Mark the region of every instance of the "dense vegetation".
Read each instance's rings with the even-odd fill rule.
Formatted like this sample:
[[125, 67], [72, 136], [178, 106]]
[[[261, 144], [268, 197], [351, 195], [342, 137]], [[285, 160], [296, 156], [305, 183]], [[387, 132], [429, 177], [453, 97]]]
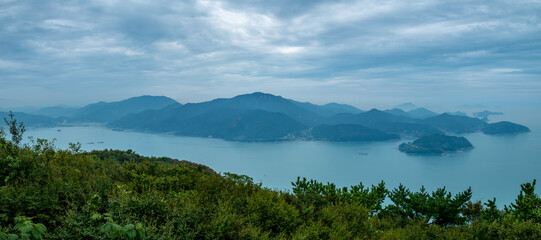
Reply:
[[451, 136], [447, 136], [443, 134], [434, 134], [428, 136], [422, 137], [412, 142], [403, 143], [399, 146], [399, 150], [403, 152], [415, 154], [444, 154], [450, 152], [454, 152], [469, 149], [474, 147], [466, 138], [462, 137]]
[[[72, 144], [68, 150], [57, 150], [51, 141], [36, 139], [27, 144], [21, 143], [24, 126], [12, 118], [7, 120], [8, 126], [0, 135], [0, 239], [537, 239], [541, 238], [541, 200], [534, 192], [535, 182], [523, 184], [521, 191], [515, 202], [503, 209], [497, 209], [494, 199], [485, 203], [471, 201], [471, 189], [454, 195], [442, 188], [430, 193], [425, 190], [412, 191], [403, 186], [390, 190], [382, 183], [369, 187], [361, 184], [345, 188], [300, 178], [295, 181], [291, 192], [266, 189], [247, 176], [225, 173], [221, 175], [202, 165], [168, 158], [143, 157], [131, 151], [111, 150], [80, 152], [80, 144]], [[392, 201], [387, 207], [383, 203], [387, 197]]]

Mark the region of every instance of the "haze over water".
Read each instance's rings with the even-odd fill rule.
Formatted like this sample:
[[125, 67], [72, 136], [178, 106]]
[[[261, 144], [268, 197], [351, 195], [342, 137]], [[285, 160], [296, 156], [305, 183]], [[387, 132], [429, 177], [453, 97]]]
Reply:
[[183, 159], [206, 165], [218, 172], [230, 172], [249, 175], [257, 182], [262, 182], [263, 186], [285, 190], [291, 188], [291, 183], [299, 176], [324, 182], [332, 182], [340, 186], [349, 186], [361, 182], [366, 185], [376, 184], [383, 180], [390, 189], [401, 183], [413, 190], [417, 190], [423, 185], [429, 190], [444, 186], [453, 193], [464, 190], [471, 185], [474, 194], [472, 199], [485, 201], [496, 196], [498, 205], [508, 204], [515, 199], [520, 189], [520, 184], [537, 179], [541, 179], [541, 147], [541, 111], [537, 109], [508, 109], [505, 115], [491, 117], [492, 122], [505, 119], [525, 124], [533, 131], [526, 134], [503, 136], [492, 136], [476, 133], [463, 135], [474, 145], [476, 149], [442, 156], [429, 156], [407, 155], [397, 150], [397, 146], [406, 140], [386, 142], [316, 142], [306, 141], [255, 143], [235, 142], [209, 138], [199, 138], [132, 132], [121, 132], [99, 127], [69, 127], [34, 129], [28, 131], [26, 135], [50, 139], [55, 138], [58, 148], [67, 148], [69, 142], [81, 142], [84, 150], [101, 149], [131, 149], [140, 154], [148, 156], [166, 156], [179, 159]]

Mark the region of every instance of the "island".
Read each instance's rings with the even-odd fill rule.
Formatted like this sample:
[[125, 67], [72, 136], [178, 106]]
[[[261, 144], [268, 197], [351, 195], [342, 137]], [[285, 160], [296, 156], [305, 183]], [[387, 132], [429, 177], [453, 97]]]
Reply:
[[486, 111], [476, 112], [475, 112], [471, 114], [475, 117], [482, 118], [488, 118], [489, 116], [496, 115], [503, 115], [503, 113], [501, 112], [493, 112], [485, 110]]
[[495, 123], [489, 124], [482, 129], [482, 132], [489, 135], [497, 135], [510, 134], [514, 134], [530, 132], [530, 130], [528, 127], [518, 124], [506, 121], [502, 121]]
[[422, 137], [412, 142], [403, 143], [399, 146], [399, 150], [406, 153], [411, 154], [425, 154], [444, 155], [448, 153], [471, 149], [474, 147], [467, 139], [463, 137], [449, 136], [439, 133], [426, 136]]
[[324, 124], [312, 128], [310, 132], [311, 140], [324, 141], [378, 141], [397, 140], [401, 138], [395, 134], [389, 134], [379, 130], [369, 128], [359, 125], [354, 124], [350, 124], [328, 125]]
[[[402, 138], [416, 138], [437, 133], [472, 133], [482, 131], [487, 134], [507, 134], [530, 131], [526, 127], [508, 122], [490, 125], [487, 118], [483, 120], [473, 117], [446, 113], [438, 114], [427, 109], [409, 103], [397, 107], [403, 107], [384, 111], [376, 109], [365, 111], [350, 105], [334, 103], [319, 105], [308, 102], [302, 102], [267, 93], [255, 92], [227, 98], [219, 98], [205, 102], [181, 104], [173, 99], [163, 96], [151, 96], [145, 95], [112, 102], [97, 102], [78, 108], [68, 108], [60, 106], [47, 107], [26, 113], [18, 112], [13, 114], [28, 127], [101, 126], [116, 130], [171, 134], [192, 137], [210, 137], [233, 141], [256, 142], [305, 140], [312, 141], [385, 141]], [[0, 119], [9, 116], [10, 112], [0, 112]], [[499, 114], [486, 111], [478, 114]]]

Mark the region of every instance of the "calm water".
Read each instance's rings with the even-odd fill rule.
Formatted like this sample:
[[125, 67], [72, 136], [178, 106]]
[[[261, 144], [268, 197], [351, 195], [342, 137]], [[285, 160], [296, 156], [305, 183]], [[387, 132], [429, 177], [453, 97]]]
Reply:
[[[325, 182], [333, 182], [340, 186], [348, 186], [362, 182], [366, 185], [376, 184], [383, 180], [390, 188], [402, 183], [415, 191], [423, 185], [429, 190], [444, 186], [454, 193], [462, 191], [471, 186], [474, 194], [473, 199], [485, 201], [496, 196], [498, 205], [502, 206], [514, 200], [520, 189], [520, 184], [535, 178], [541, 180], [541, 127], [536, 119], [524, 119], [520, 122], [530, 127], [531, 133], [512, 136], [489, 136], [479, 133], [465, 135], [476, 148], [472, 150], [443, 156], [414, 156], [403, 154], [397, 150], [397, 146], [404, 141], [368, 143], [296, 142], [262, 143], [249, 143], [233, 142], [215, 139], [183, 137], [133, 132], [120, 132], [98, 127], [69, 127], [29, 130], [27, 136], [51, 139], [56, 137], [56, 147], [67, 148], [69, 142], [81, 142], [85, 150], [110, 148], [115, 149], [132, 149], [140, 154], [148, 156], [166, 156], [204, 164], [219, 172], [230, 172], [249, 175], [265, 186], [280, 189], [291, 189], [291, 184], [299, 175]], [[501, 118], [513, 120], [506, 116]]]

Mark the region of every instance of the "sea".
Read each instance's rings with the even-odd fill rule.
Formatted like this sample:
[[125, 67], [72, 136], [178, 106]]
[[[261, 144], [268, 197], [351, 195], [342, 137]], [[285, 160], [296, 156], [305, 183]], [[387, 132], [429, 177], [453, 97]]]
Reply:
[[[516, 135], [494, 136], [476, 133], [460, 135], [467, 138], [476, 148], [442, 156], [409, 155], [398, 151], [398, 145], [409, 140], [382, 142], [327, 142], [305, 141], [273, 142], [237, 142], [211, 138], [201, 138], [114, 130], [97, 126], [81, 126], [29, 129], [24, 135], [54, 140], [56, 148], [67, 149], [70, 143], [81, 142], [83, 150], [110, 149], [132, 150], [144, 156], [165, 156], [206, 165], [220, 173], [229, 172], [248, 175], [264, 187], [284, 191], [290, 191], [293, 183], [299, 177], [304, 177], [325, 183], [329, 182], [341, 187], [362, 184], [366, 186], [375, 185], [383, 181], [389, 190], [401, 184], [416, 192], [423, 186], [429, 191], [444, 187], [454, 195], [471, 187], [473, 194], [472, 200], [485, 202], [496, 197], [496, 202], [500, 208], [514, 201], [519, 193], [521, 184], [537, 179], [541, 181], [541, 110], [510, 109], [503, 115], [490, 117], [491, 121], [508, 120], [528, 126], [533, 132]], [[538, 194], [541, 186], [537, 185]]]

